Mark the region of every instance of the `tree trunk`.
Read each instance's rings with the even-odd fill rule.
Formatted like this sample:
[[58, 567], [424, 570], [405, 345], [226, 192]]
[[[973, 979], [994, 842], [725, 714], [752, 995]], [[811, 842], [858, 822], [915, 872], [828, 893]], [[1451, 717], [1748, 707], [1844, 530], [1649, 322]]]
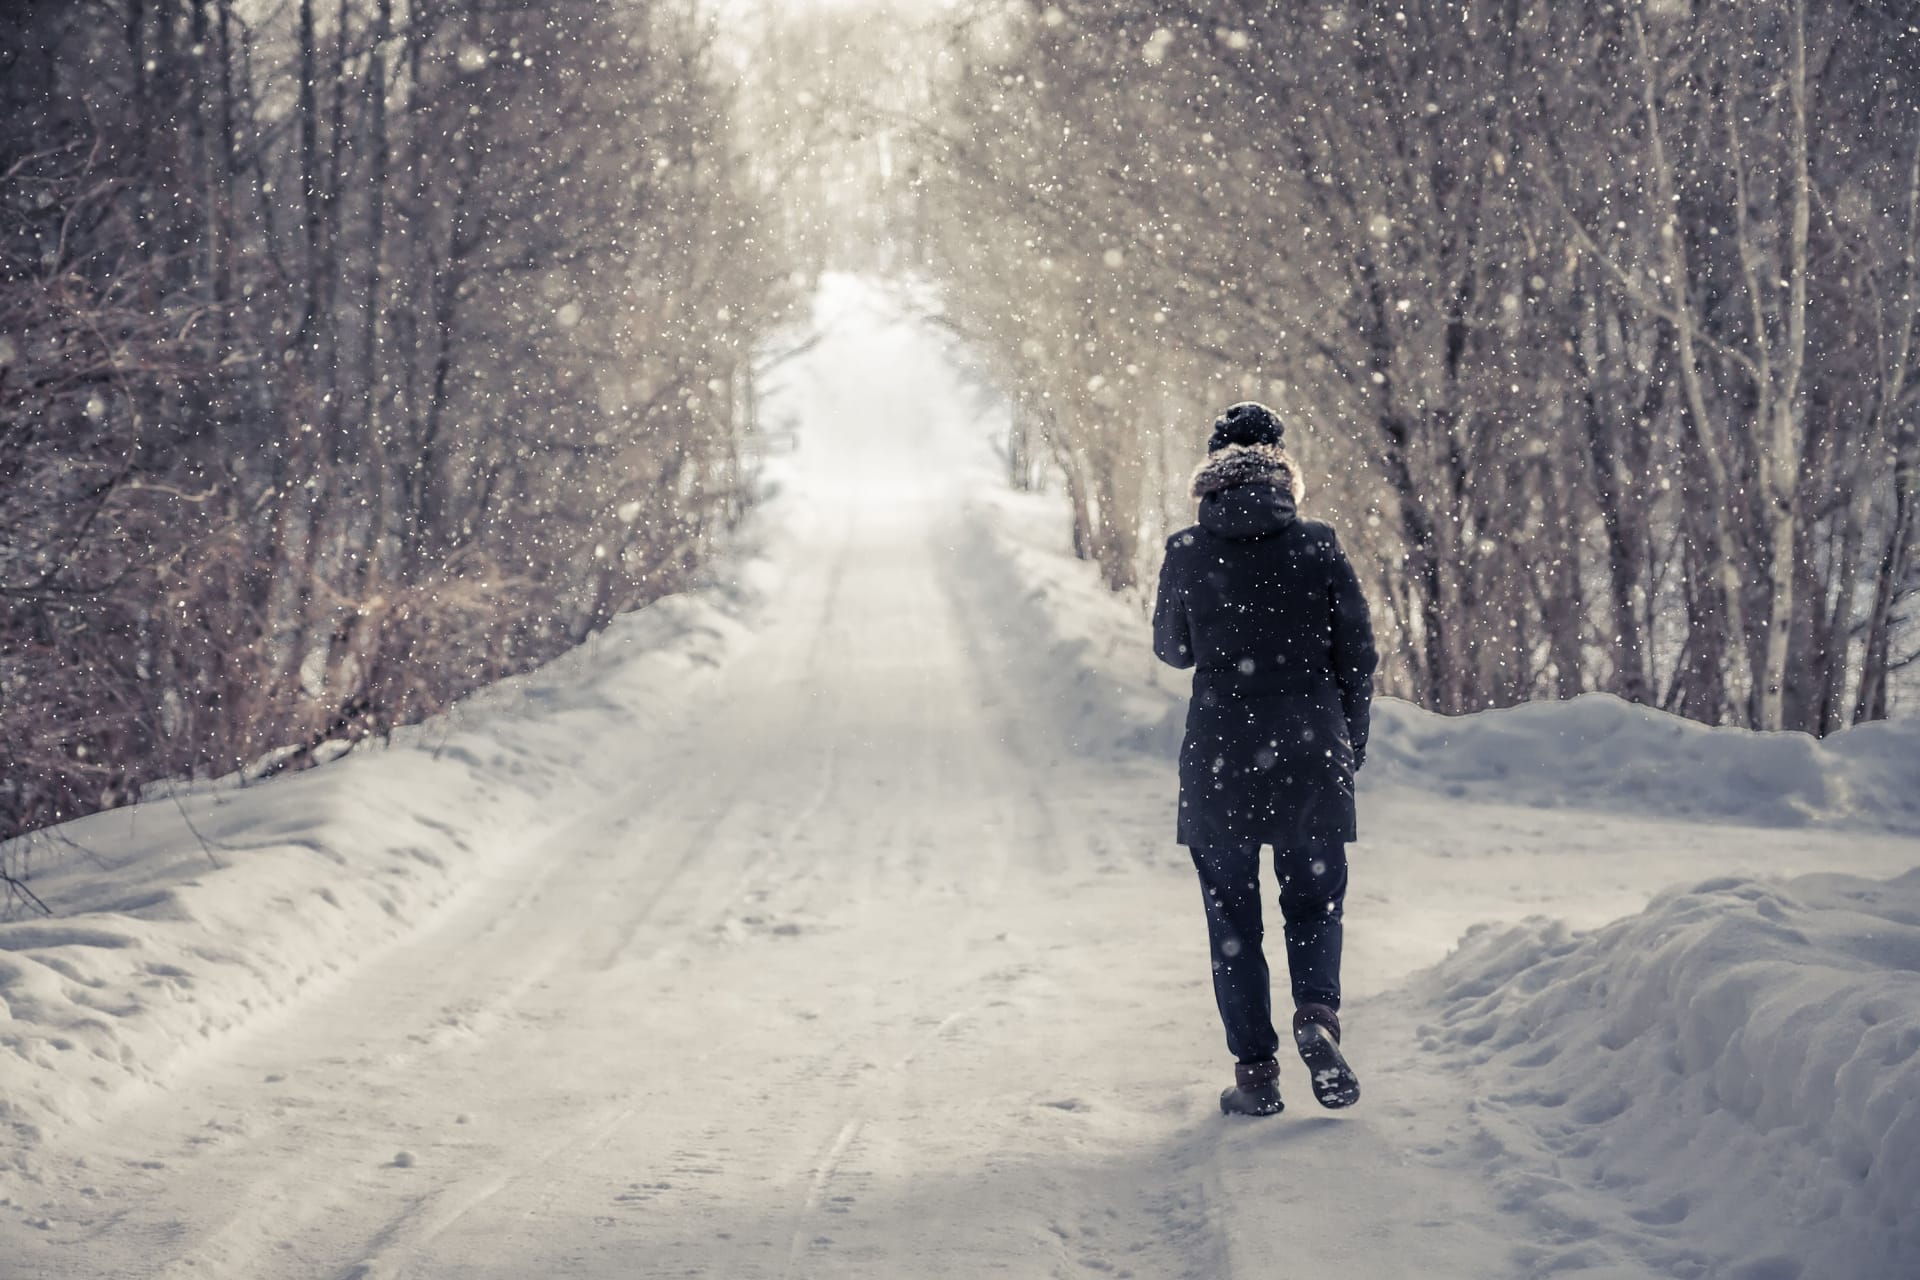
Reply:
[[315, 0], [298, 0], [298, 100], [299, 172], [304, 233], [302, 282], [305, 293], [303, 314], [293, 342], [301, 362], [310, 362], [313, 337], [320, 303], [322, 212], [318, 158], [317, 56], [313, 6]]
[[[1644, 636], [1635, 597], [1647, 581], [1648, 559], [1646, 546], [1634, 536], [1639, 526], [1628, 511], [1634, 471], [1623, 464], [1619, 418], [1602, 407], [1596, 373], [1587, 360], [1578, 332], [1571, 339], [1582, 393], [1582, 418], [1595, 484], [1595, 493], [1606, 541], [1613, 669], [1612, 691], [1632, 703], [1650, 703], [1652, 698]], [[1648, 381], [1648, 399], [1638, 407], [1647, 419], [1657, 414], [1664, 385], [1661, 368], [1666, 362], [1656, 357], [1653, 375]], [[1595, 327], [1603, 330], [1607, 319], [1594, 320]], [[1597, 306], [1598, 297], [1582, 296]], [[1663, 348], [1666, 328], [1660, 330]]]
[[1860, 680], [1852, 717], [1855, 724], [1884, 718], [1888, 715], [1888, 677], [1890, 673], [1893, 614], [1906, 582], [1920, 508], [1920, 431], [1916, 426], [1912, 409], [1898, 411], [1893, 482], [1895, 509], [1886, 541], [1876, 568], [1874, 597], [1868, 619]]
[[1063, 475], [1071, 512], [1071, 546], [1076, 559], [1094, 560], [1094, 534], [1092, 513], [1083, 467], [1063, 432], [1055, 432], [1050, 435], [1056, 461]]
[[1920, 284], [1920, 116], [1916, 116], [1916, 127], [1907, 185], [1906, 222], [1900, 255], [1901, 282], [1892, 311], [1897, 325], [1889, 367], [1882, 369], [1876, 411], [1890, 427], [1894, 458], [1892, 479], [1893, 505], [1891, 525], [1876, 568], [1873, 600], [1868, 614], [1860, 680], [1852, 714], [1853, 723], [1886, 718], [1893, 614], [1905, 586], [1920, 513], [1920, 423], [1915, 422], [1920, 406], [1908, 403], [1906, 384], [1917, 319], [1910, 301]]
[[337, 6], [325, 180], [321, 202], [322, 224], [320, 278], [320, 331], [318, 336], [323, 344], [324, 428], [328, 460], [335, 479], [355, 450], [345, 431], [346, 378], [341, 361], [342, 333], [336, 306], [340, 280], [341, 200], [345, 178], [347, 73], [346, 68], [350, 19], [349, 0], [340, 0]]
[[1846, 723], [1842, 710], [1853, 616], [1853, 605], [1863, 544], [1863, 525], [1855, 513], [1843, 511], [1834, 518], [1844, 526], [1835, 556], [1838, 562], [1838, 581], [1830, 594], [1831, 606], [1816, 618], [1817, 650], [1810, 665], [1820, 678], [1816, 705], [1808, 728], [1824, 738]]
[[383, 562], [390, 524], [390, 446], [384, 418], [383, 374], [386, 366], [380, 350], [380, 322], [385, 306], [382, 256], [385, 246], [389, 145], [386, 105], [387, 69], [385, 46], [392, 35], [392, 0], [378, 0], [367, 74], [370, 155], [367, 188], [367, 256], [363, 284], [359, 360], [362, 391], [360, 420], [368, 525], [363, 561], [367, 580], [384, 580]]
[[[1805, 360], [1810, 189], [1806, 107], [1806, 28], [1804, 0], [1792, 0], [1789, 38], [1788, 99], [1791, 224], [1788, 257], [1787, 327], [1778, 388], [1762, 387], [1763, 405], [1771, 400], [1766, 442], [1761, 449], [1761, 495], [1769, 510], [1771, 596], [1759, 706], [1761, 729], [1777, 730], [1784, 727], [1784, 697], [1794, 618], [1802, 427], [1801, 384]], [[1754, 333], [1755, 345], [1768, 342], [1766, 333]]]
[[[1701, 499], [1712, 516], [1707, 532], [1717, 561], [1716, 567], [1728, 641], [1744, 653], [1749, 642], [1740, 570], [1741, 558], [1733, 530], [1735, 519], [1729, 499], [1733, 492], [1725, 461], [1730, 452], [1719, 438], [1705, 392], [1702, 357], [1698, 349], [1690, 288], [1692, 276], [1678, 214], [1679, 200], [1662, 133], [1657, 82], [1658, 62], [1651, 53], [1643, 24], [1636, 15], [1633, 21], [1642, 65], [1643, 105], [1648, 124], [1649, 159], [1659, 214], [1655, 234], [1661, 246], [1670, 319], [1678, 349], [1678, 370], [1686, 397], [1686, 420], [1694, 441], [1693, 455], [1705, 486]], [[1697, 627], [1702, 619], [1696, 614], [1691, 623]]]

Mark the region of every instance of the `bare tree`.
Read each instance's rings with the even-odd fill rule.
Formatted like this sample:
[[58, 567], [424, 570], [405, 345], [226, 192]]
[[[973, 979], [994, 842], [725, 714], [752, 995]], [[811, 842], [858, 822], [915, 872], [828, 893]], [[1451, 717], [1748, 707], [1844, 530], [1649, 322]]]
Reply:
[[[991, 354], [1018, 404], [1040, 406], [1075, 516], [1076, 546], [1116, 585], [1137, 581], [1153, 543], [1102, 540], [1099, 522], [1146, 528], [1168, 519], [1168, 483], [1135, 484], [1135, 459], [1170, 457], [1227, 398], [1253, 393], [1281, 404], [1373, 576], [1395, 639], [1389, 677], [1428, 705], [1451, 711], [1599, 687], [1711, 721], [1828, 731], [1851, 681], [1857, 715], [1883, 714], [1888, 635], [1913, 584], [1910, 244], [1914, 53], [1894, 19], [1873, 4], [1716, 6], [1500, 4], [1284, 6], [1054, 3], [966, 10], [950, 29], [939, 116], [922, 141], [941, 178], [925, 186], [931, 267], [946, 280], [952, 318]], [[1136, 437], [1119, 455], [1102, 453], [1079, 424], [1121, 418]]]
[[564, 3], [537, 13], [464, 0], [340, 0], [260, 9], [220, 0], [125, 0], [85, 7], [40, 0], [0, 14], [0, 38], [21, 56], [0, 81], [0, 752], [0, 838], [127, 799], [155, 777], [226, 772], [266, 752], [379, 731], [555, 653], [616, 613], [675, 587], [741, 509], [744, 407], [728, 395], [786, 289], [780, 246], [754, 238], [749, 183], [709, 25], [680, 2]]

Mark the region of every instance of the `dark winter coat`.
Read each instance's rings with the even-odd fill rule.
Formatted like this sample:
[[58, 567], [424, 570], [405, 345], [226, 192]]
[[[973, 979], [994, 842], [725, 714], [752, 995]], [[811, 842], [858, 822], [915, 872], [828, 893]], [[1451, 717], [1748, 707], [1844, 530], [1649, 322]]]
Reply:
[[1180, 761], [1179, 843], [1192, 847], [1259, 843], [1291, 848], [1356, 838], [1354, 771], [1364, 759], [1376, 656], [1367, 602], [1331, 527], [1296, 515], [1297, 483], [1287, 455], [1275, 445], [1232, 446], [1213, 455], [1195, 477], [1199, 523], [1170, 537], [1161, 573], [1154, 619], [1155, 653], [1172, 667], [1196, 669]]

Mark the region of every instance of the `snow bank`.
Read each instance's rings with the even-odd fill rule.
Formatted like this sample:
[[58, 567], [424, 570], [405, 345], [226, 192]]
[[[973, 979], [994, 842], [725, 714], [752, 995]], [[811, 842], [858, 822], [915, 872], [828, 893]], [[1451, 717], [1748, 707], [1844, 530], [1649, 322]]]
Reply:
[[1071, 534], [1059, 495], [1014, 493], [990, 477], [973, 504], [971, 533], [982, 545], [966, 561], [975, 573], [991, 576], [990, 593], [1007, 603], [996, 621], [1013, 630], [1013, 648], [1040, 669], [1028, 686], [1049, 690], [1054, 704], [1047, 709], [1051, 722], [1063, 726], [1081, 751], [1098, 758], [1119, 751], [1143, 751], [1170, 756], [1177, 753], [1183, 727], [1189, 677], [1160, 664], [1151, 652], [1144, 606], [1138, 593], [1118, 596], [1101, 583], [1093, 566], [1064, 552]]
[[32, 837], [33, 888], [56, 915], [0, 923], [0, 1169], [21, 1169], [49, 1127], [97, 1118], [130, 1088], [157, 1083], [185, 1055], [406, 933], [452, 896], [517, 854], [512, 833], [541, 829], [538, 815], [579, 805], [639, 762], [594, 757], [609, 724], [653, 714], [664, 693], [704, 678], [741, 624], [737, 616], [751, 596], [736, 587], [713, 586], [621, 618], [587, 645], [535, 672], [494, 686], [438, 718], [396, 732], [389, 748], [368, 746], [321, 768], [248, 786], [233, 781], [182, 788], [171, 796], [91, 816]]
[[1850, 822], [1899, 831], [1920, 831], [1920, 719], [1861, 725], [1820, 741], [1799, 733], [1762, 733], [1703, 725], [1603, 694], [1589, 694], [1564, 702], [1540, 702], [1457, 717], [1441, 716], [1391, 698], [1378, 703], [1364, 781], [1422, 786], [1458, 796], [1554, 807], [1609, 808], [1679, 817], [1734, 818], [1751, 825], [1794, 826], [1817, 822]]
[[535, 671], [486, 688], [441, 715], [309, 771], [250, 784], [239, 778], [153, 789], [160, 796], [24, 837], [34, 892], [53, 909], [53, 917], [0, 919], [0, 1204], [11, 1178], [31, 1168], [34, 1150], [61, 1126], [100, 1120], [133, 1091], [158, 1086], [194, 1052], [418, 929], [455, 896], [566, 839], [569, 814], [590, 816], [647, 771], [648, 760], [605, 751], [607, 741], [633, 742], [632, 724], [687, 714], [719, 665], [748, 632], [771, 578], [788, 570], [768, 529], [804, 509], [800, 499], [784, 493], [763, 506], [735, 554], [712, 567], [701, 586], [620, 617], [585, 644]]
[[1439, 1065], [1473, 1076], [1478, 1149], [1511, 1207], [1532, 1213], [1540, 1225], [1534, 1271], [1643, 1267], [1665, 1277], [1727, 1276], [1750, 1280], [1890, 1280], [1920, 1275], [1920, 869], [1888, 882], [1821, 874], [1779, 884], [1727, 878], [1661, 894], [1644, 912], [1578, 938], [1556, 922], [1476, 931], [1424, 981], [1439, 1016], [1420, 1033]]

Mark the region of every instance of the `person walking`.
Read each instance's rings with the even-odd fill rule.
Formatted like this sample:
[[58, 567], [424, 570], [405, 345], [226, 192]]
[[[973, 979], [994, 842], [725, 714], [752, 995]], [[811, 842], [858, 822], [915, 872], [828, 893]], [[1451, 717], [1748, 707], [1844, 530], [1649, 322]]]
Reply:
[[1354, 775], [1365, 759], [1376, 655], [1367, 601], [1331, 526], [1299, 516], [1302, 487], [1297, 465], [1283, 447], [1283, 423], [1272, 409], [1252, 402], [1233, 405], [1215, 422], [1206, 459], [1193, 478], [1199, 521], [1168, 538], [1153, 620], [1155, 653], [1166, 664], [1195, 671], [1179, 767], [1178, 841], [1189, 849], [1203, 889], [1216, 1001], [1237, 1069], [1219, 1104], [1226, 1114], [1271, 1115], [1283, 1110], [1259, 887], [1261, 846], [1272, 846], [1293, 1004], [1293, 1034], [1318, 1100], [1327, 1107], [1349, 1107], [1359, 1096], [1358, 1081], [1339, 1049], [1340, 970], [1348, 844], [1356, 839]]

